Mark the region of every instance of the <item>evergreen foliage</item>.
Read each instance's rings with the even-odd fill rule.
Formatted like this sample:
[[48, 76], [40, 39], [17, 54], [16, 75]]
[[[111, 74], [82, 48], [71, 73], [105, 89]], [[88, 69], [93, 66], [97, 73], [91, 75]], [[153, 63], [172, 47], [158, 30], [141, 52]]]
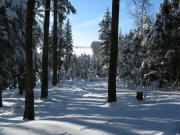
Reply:
[[[62, 25], [64, 20], [66, 19], [67, 15], [69, 15], [71, 13], [75, 14], [76, 12], [76, 10], [69, 1], [70, 0], [64, 0], [60, 1], [54, 0], [54, 19], [53, 24], [54, 22], [53, 27], [53, 79], [52, 83], [55, 87], [56, 86], [58, 79], [58, 66], [60, 67], [59, 69], [61, 69], [62, 63], [61, 58], [58, 58], [58, 50], [61, 55], [62, 53], [61, 48], [58, 48], [57, 44], [58, 42], [58, 37], [57, 33], [58, 29], [61, 31], [59, 31], [60, 37], [60, 47], [63, 47], [63, 42], [64, 44], [62, 37], [63, 37], [63, 33], [60, 33], [64, 31], [60, 30], [62, 29]], [[57, 19], [59, 19], [59, 28], [58, 27]], [[57, 61], [60, 60], [60, 63]]]
[[91, 48], [93, 52], [93, 55], [98, 58], [100, 59], [101, 57], [100, 56], [100, 52], [101, 42], [97, 41], [93, 41], [91, 44]]
[[102, 20], [99, 24], [100, 27], [99, 32], [99, 38], [101, 41], [100, 51], [98, 55], [100, 56], [104, 65], [108, 68], [110, 58], [110, 54], [111, 38], [111, 22], [112, 20], [109, 9], [106, 10], [108, 11], [106, 11], [104, 16]]
[[[90, 78], [92, 82], [95, 77], [109, 77], [108, 84], [108, 102], [116, 102], [116, 77], [124, 81], [124, 84], [136, 86], [141, 85], [149, 87], [154, 81], [158, 82], [160, 88], [172, 86], [172, 89], [180, 83], [180, 22], [180, 0], [163, 0], [162, 4], [157, 12], [156, 17], [152, 19], [149, 12], [151, 5], [150, 0], [132, 0], [132, 3], [135, 4], [135, 14], [131, 14], [136, 18], [136, 25], [134, 30], [125, 35], [118, 33], [119, 0], [113, 0], [113, 13], [112, 17], [108, 8], [99, 25], [99, 37], [100, 41], [91, 43], [91, 47], [93, 51], [93, 56], [85, 55], [76, 56], [73, 52], [73, 46], [72, 27], [69, 18], [70, 13], [76, 14], [76, 10], [69, 0], [54, 0], [54, 5], [52, 0], [42, 0], [38, 1], [30, 0], [0, 0], [0, 86], [0, 107], [2, 107], [2, 94], [3, 90], [13, 88], [18, 88], [21, 96], [25, 90], [25, 106], [24, 119], [34, 120], [34, 112], [33, 89], [37, 82], [41, 82], [42, 88], [41, 99], [48, 97], [48, 83], [52, 81], [53, 85], [55, 85], [62, 80], [86, 79]], [[50, 12], [54, 12], [54, 21], [53, 27], [49, 33]]]
[[[137, 26], [136, 31], [132, 32], [128, 35], [122, 38], [123, 40], [119, 45], [119, 77], [124, 80], [135, 83], [136, 85], [141, 84], [148, 86], [153, 81], [158, 80], [160, 88], [166, 86], [167, 84], [170, 85], [176, 80], [175, 85], [179, 80], [179, 56], [179, 38], [180, 36], [178, 31], [179, 29], [179, 1], [173, 0], [172, 1], [164, 0], [159, 9], [154, 23], [145, 13], [141, 15], [140, 24], [139, 22]], [[136, 77], [137, 77], [135, 81], [134, 78], [132, 73], [135, 73]]]
[[68, 69], [70, 64], [71, 58], [73, 51], [73, 45], [72, 32], [69, 18], [68, 17], [66, 24], [65, 23], [64, 33], [65, 47], [65, 59], [64, 68], [67, 73], [67, 71]]

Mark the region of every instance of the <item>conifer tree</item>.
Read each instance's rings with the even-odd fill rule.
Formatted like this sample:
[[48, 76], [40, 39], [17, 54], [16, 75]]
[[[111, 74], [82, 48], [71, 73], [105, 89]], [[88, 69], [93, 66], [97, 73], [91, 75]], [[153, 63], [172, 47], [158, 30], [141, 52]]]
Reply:
[[163, 87], [162, 86], [162, 84], [163, 76], [170, 71], [167, 70], [169, 69], [165, 69], [166, 65], [165, 61], [165, 57], [164, 57], [166, 53], [171, 47], [170, 38], [169, 34], [172, 28], [171, 19], [171, 6], [168, 0], [164, 0], [157, 15], [155, 23], [153, 32], [151, 36], [151, 42], [152, 40], [151, 47], [151, 53], [150, 57], [151, 61], [150, 60], [151, 66], [151, 71], [156, 71], [156, 75], [159, 81], [159, 88]]
[[69, 18], [68, 18], [66, 23], [65, 26], [64, 32], [65, 44], [66, 48], [65, 46], [65, 70], [67, 73], [67, 69], [68, 70], [71, 59], [72, 54], [73, 50], [73, 45], [72, 36], [72, 32]]
[[58, 37], [57, 46], [57, 56], [58, 62], [57, 60], [58, 64], [57, 62], [57, 67], [58, 81], [60, 81], [61, 76], [63, 72], [63, 68], [64, 60], [63, 62], [65, 55], [65, 41], [63, 33], [64, 31], [62, 27], [63, 23], [63, 20], [65, 20], [60, 17], [61, 16], [59, 13], [58, 17], [59, 16], [58, 20], [57, 31], [57, 39]]
[[137, 71], [136, 76], [137, 80], [135, 81], [137, 85], [141, 82], [143, 81], [145, 72], [144, 70], [146, 70], [142, 67], [142, 63], [146, 61], [148, 56], [147, 57], [147, 53], [148, 45], [146, 41], [151, 31], [153, 23], [152, 25], [152, 23], [150, 17], [144, 14], [142, 14], [141, 19], [141, 23], [138, 25], [133, 37], [131, 41], [132, 41], [132, 45], [131, 49], [132, 55], [132, 62], [134, 66], [133, 70], [134, 69], [138, 69], [135, 71]]
[[[55, 3], [54, 7], [56, 5], [55, 10], [57, 7], [56, 13], [54, 9], [54, 11], [56, 18], [54, 18], [54, 22], [55, 20], [53, 27], [53, 79], [52, 84], [55, 85], [57, 84], [57, 77], [60, 76], [56, 74], [61, 74], [56, 72], [59, 70], [60, 71], [62, 63], [61, 56], [62, 58], [64, 44], [65, 42], [64, 40], [62, 28], [63, 22], [70, 13], [71, 13], [75, 14], [76, 12], [75, 8], [72, 5], [69, 1], [70, 0], [63, 0], [61, 1], [57, 1], [57, 5]], [[59, 21], [57, 24], [57, 19], [59, 19]], [[53, 1], [56, 3], [56, 0]], [[56, 14], [57, 11], [57, 16]], [[57, 46], [56, 44], [57, 42]]]
[[168, 81], [169, 82], [174, 80], [175, 78], [175, 73], [176, 75], [176, 82], [173, 84], [177, 84], [179, 76], [178, 73], [178, 62], [178, 55], [179, 57], [178, 52], [179, 34], [178, 29], [179, 25], [178, 8], [179, 2], [175, 0], [170, 1], [166, 0], [164, 0], [159, 9], [157, 15], [155, 19], [155, 23], [152, 23], [152, 22], [148, 16], [144, 15], [142, 16], [141, 23], [137, 26], [137, 30], [133, 39], [133, 44], [136, 44], [136, 39], [140, 39], [139, 42], [141, 49], [138, 49], [143, 59], [141, 66], [139, 67], [141, 72], [141, 76], [142, 80], [148, 78], [149, 82], [154, 80], [159, 80], [159, 87], [162, 87], [163, 81], [164, 80]]
[[180, 5], [180, 1], [178, 0], [171, 0], [172, 6], [175, 10], [179, 10], [178, 9]]
[[172, 49], [174, 50], [175, 54], [175, 58], [170, 60], [173, 60], [175, 64], [175, 68], [170, 68], [175, 71], [176, 77], [175, 81], [173, 85], [174, 85], [173, 87], [179, 83], [180, 81], [180, 63], [179, 65], [180, 57], [180, 45], [179, 47], [180, 39], [180, 32], [179, 34], [180, 22], [179, 24], [180, 20], [180, 1], [178, 0], [172, 0], [171, 3], [172, 11], [171, 15], [172, 13], [172, 21], [171, 19], [172, 26], [172, 30], [170, 34], [172, 38], [171, 39]]
[[134, 71], [135, 67], [135, 65], [133, 63], [133, 57], [132, 46], [132, 42], [134, 34], [135, 33], [131, 32], [127, 35], [124, 36], [126, 37], [119, 36], [121, 37], [118, 37], [123, 39], [119, 39], [119, 53], [118, 58], [119, 56], [118, 62], [119, 66], [118, 67], [119, 75], [118, 77], [124, 81], [124, 88], [125, 86], [126, 81], [133, 81], [133, 83], [136, 78], [137, 76], [138, 75], [134, 76], [132, 75], [132, 71]]
[[[1, 21], [0, 25], [1, 27], [0, 31], [2, 32], [1, 39], [1, 50], [2, 52], [0, 58], [2, 55], [0, 66], [1, 64], [1, 72], [2, 70], [5, 78], [6, 75], [6, 87], [14, 88], [18, 86], [16, 85], [19, 84], [19, 77], [17, 77], [23, 74], [18, 70], [21, 69], [22, 65], [24, 66], [25, 57], [24, 48], [24, 39], [25, 21], [26, 6], [24, 5], [26, 4], [24, 0], [19, 0], [19, 1], [15, 3], [12, 1], [3, 0], [5, 1], [0, 1], [0, 6], [1, 10], [0, 15]], [[13, 64], [15, 66], [9, 66]]]
[[110, 53], [111, 39], [111, 22], [112, 20], [109, 9], [107, 7], [107, 10], [102, 20], [99, 24], [100, 28], [99, 33], [99, 38], [101, 41], [101, 43], [99, 55], [100, 56], [103, 63], [108, 69]]

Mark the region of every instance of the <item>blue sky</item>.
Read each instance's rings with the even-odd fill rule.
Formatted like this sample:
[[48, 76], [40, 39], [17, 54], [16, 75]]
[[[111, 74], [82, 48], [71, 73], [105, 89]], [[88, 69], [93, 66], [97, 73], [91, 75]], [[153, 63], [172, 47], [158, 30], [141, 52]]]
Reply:
[[[72, 4], [77, 10], [77, 14], [73, 15], [70, 16], [70, 20], [72, 25], [72, 29], [74, 46], [83, 47], [90, 47], [91, 43], [94, 41], [98, 41], [98, 35], [99, 25], [98, 25], [102, 18], [108, 6], [111, 11], [112, 5], [112, 0], [70, 0]], [[119, 0], [121, 1], [120, 6], [119, 29], [121, 27], [123, 34], [127, 33], [135, 28], [134, 20], [128, 12], [128, 2], [129, 4], [130, 0]], [[152, 12], [155, 14], [160, 5], [160, 3], [163, 1], [161, 0], [151, 0], [151, 1], [153, 5]]]

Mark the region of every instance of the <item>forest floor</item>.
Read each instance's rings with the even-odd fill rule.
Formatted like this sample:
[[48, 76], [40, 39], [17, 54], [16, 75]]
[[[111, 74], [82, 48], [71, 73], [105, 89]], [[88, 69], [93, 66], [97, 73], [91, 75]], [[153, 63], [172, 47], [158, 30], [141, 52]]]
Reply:
[[43, 101], [39, 99], [40, 95], [40, 86], [38, 86], [34, 89], [35, 99], [35, 121], [23, 121], [24, 103], [24, 97], [17, 94], [17, 90], [9, 90], [3, 92], [3, 103], [4, 107], [0, 109], [0, 135], [180, 135], [180, 92], [173, 92], [173, 93], [158, 91], [156, 98], [153, 94], [153, 92], [148, 92], [145, 100], [141, 101], [137, 101], [135, 97], [136, 95], [136, 91], [128, 88], [124, 88], [122, 84], [118, 82], [117, 85], [117, 91], [118, 103], [107, 104], [107, 79], [94, 79], [94, 81], [83, 80], [79, 81], [63, 81], [56, 87], [49, 87], [49, 95], [48, 99]]

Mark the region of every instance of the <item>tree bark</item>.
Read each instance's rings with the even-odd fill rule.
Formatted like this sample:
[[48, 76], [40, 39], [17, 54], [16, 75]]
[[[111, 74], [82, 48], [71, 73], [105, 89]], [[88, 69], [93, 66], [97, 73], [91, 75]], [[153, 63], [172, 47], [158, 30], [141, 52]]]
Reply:
[[110, 61], [109, 70], [108, 87], [108, 102], [115, 102], [117, 101], [116, 94], [116, 78], [117, 70], [116, 72], [117, 68], [117, 62], [118, 46], [118, 31], [119, 15], [119, 0], [113, 0], [112, 9], [112, 27], [111, 42], [111, 46]]
[[18, 69], [19, 68], [18, 82], [18, 86], [20, 96], [21, 94], [22, 96], [25, 89], [25, 74], [23, 65], [19, 65]]
[[34, 0], [28, 0], [27, 3], [27, 8], [26, 23], [26, 27], [25, 42], [26, 60], [25, 69], [26, 73], [25, 74], [25, 84], [26, 88], [25, 95], [25, 105], [24, 118], [22, 119], [30, 120], [34, 120], [34, 101], [33, 84], [33, 68], [32, 51], [33, 42], [32, 40], [32, 36], [34, 16]]
[[54, 0], [54, 4], [53, 7], [54, 11], [54, 15], [53, 30], [53, 78], [52, 85], [55, 86], [56, 86], [57, 82], [57, 0]]
[[18, 84], [19, 94], [22, 95], [23, 95], [24, 89], [25, 88], [24, 85], [24, 78], [19, 78]]
[[49, 26], [50, 10], [50, 0], [46, 0], [45, 11], [44, 27], [44, 32], [43, 47], [42, 62], [42, 77], [41, 81], [42, 79], [41, 88], [41, 99], [45, 98], [46, 100], [48, 96], [48, 50], [49, 42], [48, 44], [49, 34]]
[[0, 87], [0, 107], [3, 107], [2, 98], [2, 89]]
[[[175, 57], [177, 57], [176, 59], [176, 61], [177, 59], [176, 64], [177, 62], [176, 67], [177, 65], [176, 70], [176, 81], [179, 82], [180, 80], [180, 63], [179, 65], [180, 59], [180, 52], [176, 53], [177, 56]], [[179, 49], [178, 50], [179, 52]]]

